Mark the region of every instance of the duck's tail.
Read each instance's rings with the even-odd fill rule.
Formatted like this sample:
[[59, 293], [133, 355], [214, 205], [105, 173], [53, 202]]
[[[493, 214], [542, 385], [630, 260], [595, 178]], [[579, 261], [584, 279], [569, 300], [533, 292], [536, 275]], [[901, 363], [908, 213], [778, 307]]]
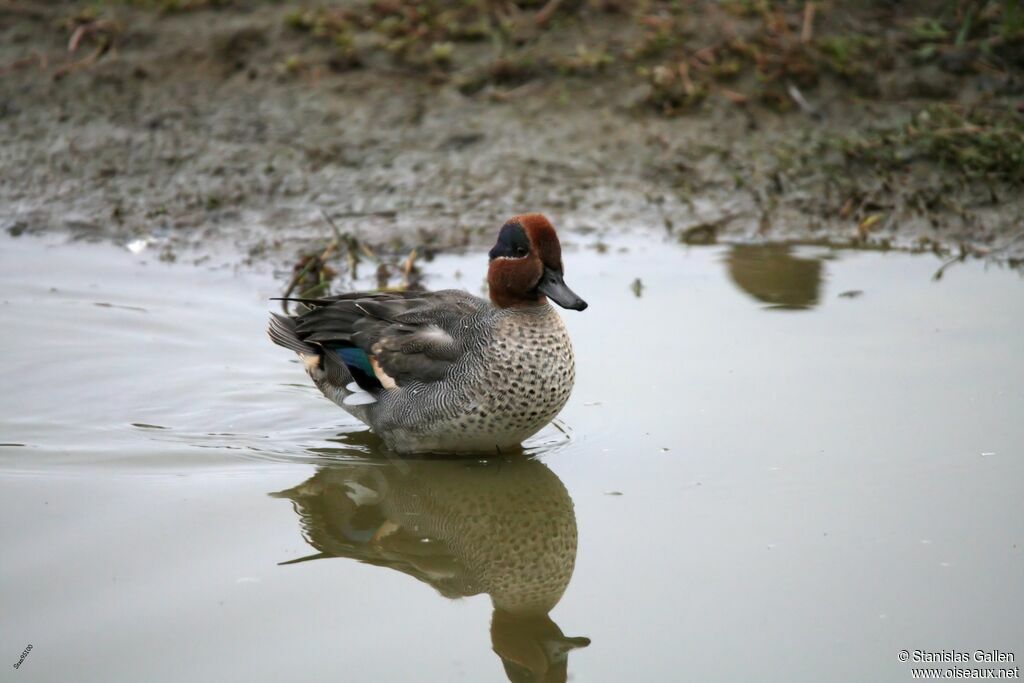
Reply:
[[267, 332], [271, 340], [278, 345], [306, 356], [319, 356], [320, 350], [316, 347], [301, 340], [296, 331], [296, 322], [294, 318], [274, 313], [271, 313], [271, 317]]
[[273, 313], [268, 326], [268, 335], [274, 343], [297, 353], [305, 366], [307, 372], [324, 395], [329, 399], [364, 422], [368, 422], [365, 405], [376, 403], [377, 399], [374, 394], [367, 391], [354, 381], [353, 373], [346, 367], [341, 354], [341, 350], [365, 353], [358, 349], [327, 349], [304, 341], [298, 336], [296, 318]]

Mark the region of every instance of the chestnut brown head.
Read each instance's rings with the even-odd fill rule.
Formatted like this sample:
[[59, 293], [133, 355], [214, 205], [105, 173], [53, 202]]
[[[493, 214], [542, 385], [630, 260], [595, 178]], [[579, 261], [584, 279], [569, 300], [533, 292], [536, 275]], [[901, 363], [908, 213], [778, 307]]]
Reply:
[[510, 219], [501, 227], [496, 244], [489, 253], [490, 259], [488, 282], [492, 303], [502, 308], [542, 304], [546, 297], [562, 307], [582, 311], [588, 305], [564, 283], [560, 244], [554, 228], [542, 214], [523, 214]]

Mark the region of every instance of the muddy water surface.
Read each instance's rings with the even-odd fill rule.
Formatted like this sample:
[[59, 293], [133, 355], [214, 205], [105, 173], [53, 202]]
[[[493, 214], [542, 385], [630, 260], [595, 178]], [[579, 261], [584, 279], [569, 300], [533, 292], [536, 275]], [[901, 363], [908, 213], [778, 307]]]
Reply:
[[[576, 236], [566, 252], [567, 282], [592, 304], [585, 313], [565, 312], [577, 351], [577, 387], [560, 421], [530, 442], [530, 459], [457, 462], [389, 459], [371, 434], [316, 393], [295, 361], [264, 336], [267, 300], [281, 289], [273, 272], [167, 264], [114, 247], [2, 238], [0, 257], [3, 392], [0, 398], [1, 665], [12, 666], [33, 645], [15, 675], [21, 680], [565, 680], [910, 680], [898, 650], [1000, 649], [1024, 658], [1024, 504], [1020, 493], [1024, 474], [1024, 284], [1018, 274], [972, 262], [950, 268], [935, 282], [935, 258], [775, 245], [689, 248], [653, 239], [621, 241]], [[428, 265], [428, 286], [480, 289], [486, 264], [481, 254], [439, 257]]]

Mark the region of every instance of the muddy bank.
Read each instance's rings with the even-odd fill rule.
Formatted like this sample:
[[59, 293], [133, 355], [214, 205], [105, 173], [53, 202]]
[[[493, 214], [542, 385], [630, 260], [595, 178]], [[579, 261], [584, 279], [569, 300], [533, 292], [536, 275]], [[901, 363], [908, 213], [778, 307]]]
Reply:
[[[713, 30], [731, 30], [757, 49], [746, 53], [718, 40], [709, 58], [692, 36], [710, 35], [698, 2], [684, 15], [655, 3], [566, 3], [540, 25], [535, 20], [549, 5], [521, 3], [499, 46], [470, 34], [428, 33], [414, 22], [409, 29], [423, 44], [375, 24], [347, 2], [327, 7], [349, 25], [316, 23], [326, 10], [273, 3], [4, 3], [0, 9], [0, 227], [12, 233], [65, 231], [77, 237], [147, 242], [171, 259], [189, 244], [207, 253], [292, 254], [330, 234], [322, 214], [378, 250], [439, 249], [485, 242], [504, 217], [525, 210], [544, 210], [562, 226], [603, 231], [668, 230], [684, 241], [815, 240], [971, 254], [1018, 263], [1024, 254], [1019, 217], [1024, 214], [1021, 125], [1013, 104], [1021, 91], [1018, 63], [1000, 53], [971, 57], [959, 68], [949, 35], [913, 45], [913, 56], [932, 45], [938, 56], [912, 60], [898, 51], [885, 69], [866, 59], [883, 51], [877, 44], [830, 39], [826, 29], [864, 37], [887, 19], [882, 13], [854, 17], [826, 4], [809, 22], [818, 37], [806, 42], [807, 3], [783, 3], [751, 13], [738, 4]], [[960, 47], [992, 38], [968, 32]], [[706, 75], [695, 66], [707, 58], [714, 67]], [[809, 79], [800, 59], [819, 71]]]

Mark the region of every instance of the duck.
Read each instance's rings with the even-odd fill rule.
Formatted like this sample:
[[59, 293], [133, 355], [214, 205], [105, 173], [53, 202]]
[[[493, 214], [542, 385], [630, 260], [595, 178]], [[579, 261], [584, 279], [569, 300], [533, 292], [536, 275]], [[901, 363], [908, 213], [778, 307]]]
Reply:
[[549, 302], [570, 310], [583, 311], [589, 305], [565, 283], [560, 240], [550, 221], [540, 213], [514, 216], [502, 225], [489, 255], [487, 279], [489, 298], [485, 299], [457, 289], [431, 292], [355, 292], [315, 299], [298, 299], [308, 308], [298, 316], [271, 314], [268, 332], [272, 342], [297, 353], [314, 384], [329, 399], [369, 427], [396, 453], [490, 454], [512, 452], [551, 421], [567, 403], [575, 381], [575, 361], [570, 337], [562, 318]]

